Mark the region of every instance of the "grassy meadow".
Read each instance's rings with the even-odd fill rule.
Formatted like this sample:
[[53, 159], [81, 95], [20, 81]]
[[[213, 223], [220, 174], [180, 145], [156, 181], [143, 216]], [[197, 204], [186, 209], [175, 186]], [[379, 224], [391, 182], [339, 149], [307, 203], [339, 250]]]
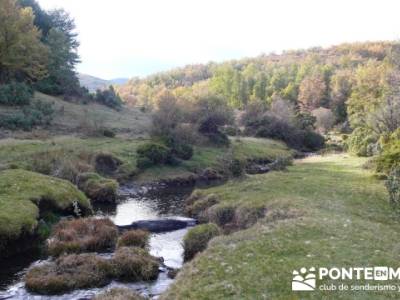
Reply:
[[[267, 208], [266, 217], [249, 229], [213, 239], [206, 250], [185, 266], [179, 274], [176, 282], [162, 299], [372, 299], [383, 298], [398, 299], [398, 292], [325, 292], [321, 291], [307, 292], [291, 292], [292, 271], [305, 267], [313, 267], [398, 266], [399, 259], [398, 242], [400, 237], [398, 216], [393, 211], [387, 200], [387, 195], [382, 181], [376, 181], [370, 172], [363, 169], [364, 159], [342, 154], [310, 157], [300, 161], [286, 171], [251, 176], [245, 180], [228, 182], [224, 185], [204, 190], [201, 193], [215, 193], [225, 204], [236, 205], [243, 204], [255, 206], [262, 204]], [[317, 282], [317, 286], [330, 282]]]

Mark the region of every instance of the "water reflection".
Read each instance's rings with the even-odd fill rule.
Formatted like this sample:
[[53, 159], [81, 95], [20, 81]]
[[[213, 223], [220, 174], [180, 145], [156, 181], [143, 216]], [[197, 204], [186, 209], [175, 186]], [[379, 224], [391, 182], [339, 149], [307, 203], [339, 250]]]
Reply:
[[[110, 217], [117, 225], [126, 225], [138, 220], [154, 219], [166, 217], [183, 217], [183, 199], [192, 192], [192, 188], [158, 188], [131, 186], [129, 187], [124, 187], [120, 189], [120, 202], [116, 205], [96, 205], [94, 208], [97, 216], [105, 216]], [[30, 294], [25, 288], [21, 278], [27, 268], [37, 256], [32, 257], [26, 256], [17, 261], [10, 261], [9, 267], [2, 263], [2, 267], [0, 273], [0, 280], [3, 284], [0, 288], [0, 299], [52, 300], [91, 299], [97, 294], [113, 287], [125, 287], [134, 289], [144, 295], [152, 297], [159, 295], [166, 290], [173, 280], [167, 277], [167, 269], [163, 267], [156, 281], [133, 283], [123, 283], [115, 281], [104, 287], [84, 290], [77, 290], [70, 293], [58, 296], [42, 296]], [[163, 257], [165, 266], [171, 268], [180, 268], [183, 263], [183, 255], [182, 241], [187, 229], [184, 229], [176, 231], [151, 235], [150, 242], [150, 253], [155, 256], [159, 257]]]

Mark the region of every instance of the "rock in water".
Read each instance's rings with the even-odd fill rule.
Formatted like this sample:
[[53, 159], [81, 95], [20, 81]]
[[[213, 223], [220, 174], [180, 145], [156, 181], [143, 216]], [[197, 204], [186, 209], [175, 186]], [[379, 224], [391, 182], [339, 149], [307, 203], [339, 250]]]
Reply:
[[154, 233], [167, 232], [182, 229], [187, 227], [196, 225], [197, 221], [194, 219], [181, 220], [179, 219], [161, 219], [157, 220], [143, 220], [134, 222], [130, 225], [126, 225], [118, 226], [119, 229], [123, 231], [125, 230], [138, 229], [146, 230]]

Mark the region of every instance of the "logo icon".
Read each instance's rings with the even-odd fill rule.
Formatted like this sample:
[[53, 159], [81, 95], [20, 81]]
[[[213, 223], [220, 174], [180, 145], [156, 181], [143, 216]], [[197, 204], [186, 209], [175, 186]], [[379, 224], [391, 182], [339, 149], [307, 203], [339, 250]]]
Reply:
[[301, 268], [299, 273], [297, 270], [293, 270], [292, 291], [311, 291], [315, 290], [316, 284], [316, 277], [315, 273], [316, 269], [312, 267], [307, 270], [305, 267]]

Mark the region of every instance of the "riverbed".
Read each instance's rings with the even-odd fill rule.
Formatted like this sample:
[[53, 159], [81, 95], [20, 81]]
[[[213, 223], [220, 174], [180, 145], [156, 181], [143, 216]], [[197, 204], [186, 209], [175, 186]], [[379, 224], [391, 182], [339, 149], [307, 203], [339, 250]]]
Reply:
[[[163, 258], [165, 266], [161, 268], [158, 278], [153, 281], [133, 283], [125, 283], [114, 281], [105, 287], [83, 290], [76, 290], [67, 294], [55, 296], [40, 296], [29, 293], [25, 288], [22, 279], [29, 266], [42, 263], [45, 258], [41, 258], [39, 253], [32, 253], [8, 261], [6, 265], [0, 271], [0, 300], [7, 299], [46, 300], [50, 299], [61, 300], [91, 299], [97, 294], [113, 287], [125, 287], [133, 289], [148, 297], [155, 298], [166, 290], [173, 281], [167, 274], [168, 268], [180, 268], [183, 263], [183, 255], [182, 240], [188, 229], [181, 229], [175, 231], [151, 235], [149, 246], [150, 253], [155, 256]], [[118, 204], [110, 205], [98, 205], [94, 206], [96, 216], [108, 217], [117, 225], [128, 225], [135, 221], [166, 218], [184, 218], [183, 199], [192, 192], [192, 188], [188, 187], [173, 188], [164, 186], [139, 186], [131, 184], [121, 187], [119, 191], [119, 199]], [[111, 256], [111, 253], [103, 253], [104, 256]]]

